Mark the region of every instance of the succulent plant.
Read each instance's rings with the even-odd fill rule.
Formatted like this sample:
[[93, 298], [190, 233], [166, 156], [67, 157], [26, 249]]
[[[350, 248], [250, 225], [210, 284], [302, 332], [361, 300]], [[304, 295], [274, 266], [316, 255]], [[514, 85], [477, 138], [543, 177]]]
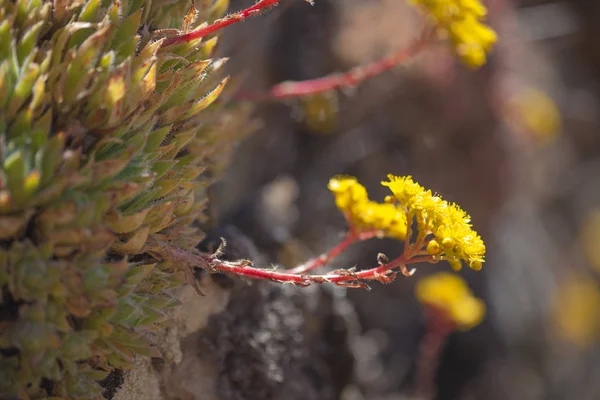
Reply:
[[228, 6], [225, 0], [201, 5], [199, 14], [189, 1], [103, 0], [0, 0], [0, 331], [0, 397], [37, 398], [103, 398], [99, 381], [116, 368], [127, 369], [136, 355], [149, 356], [155, 353], [149, 334], [168, 319], [168, 309], [177, 303], [174, 291], [185, 279], [177, 265], [152, 257], [151, 243], [167, 242], [182, 249], [193, 249], [203, 236], [194, 223], [203, 217], [207, 186], [237, 134], [222, 117], [225, 105], [217, 100], [227, 80], [214, 80], [223, 60], [209, 60], [216, 43], [216, 37], [166, 46], [159, 35], [174, 29], [188, 29], [199, 22], [215, 20]]

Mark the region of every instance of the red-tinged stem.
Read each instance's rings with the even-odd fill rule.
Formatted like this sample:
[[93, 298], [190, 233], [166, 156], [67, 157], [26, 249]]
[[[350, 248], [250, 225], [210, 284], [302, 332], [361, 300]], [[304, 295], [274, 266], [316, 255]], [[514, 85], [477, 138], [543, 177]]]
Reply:
[[376, 236], [377, 232], [371, 231], [372, 232], [353, 233], [349, 233], [341, 242], [326, 253], [324, 253], [318, 257], [311, 260], [304, 264], [288, 270], [286, 271], [293, 274], [302, 274], [326, 264], [339, 255], [349, 246], [357, 242], [370, 239]]
[[412, 212], [408, 211], [405, 211], [406, 221], [407, 219], [406, 239], [404, 248], [403, 255], [408, 256], [412, 254], [413, 250], [413, 246], [410, 242], [411, 239], [413, 234], [412, 229], [412, 225], [414, 216]]
[[411, 256], [410, 261], [410, 263], [422, 263], [420, 262], [434, 263], [440, 261], [438, 258], [438, 260], [434, 259], [431, 255], [426, 255], [421, 257]]
[[283, 283], [287, 282], [300, 286], [307, 286], [311, 284], [331, 283], [353, 287], [369, 288], [362, 280], [377, 280], [381, 282], [388, 283], [394, 279], [396, 274], [393, 270], [399, 268], [401, 273], [406, 276], [410, 276], [414, 273], [414, 269], [410, 271], [406, 268], [406, 264], [425, 261], [431, 261], [432, 257], [421, 257], [411, 258], [403, 255], [385, 264], [369, 269], [356, 272], [352, 270], [339, 270], [321, 275], [310, 275], [298, 273], [280, 272], [274, 269], [265, 269], [253, 267], [249, 261], [228, 262], [211, 255], [187, 251], [164, 243], [156, 243], [148, 247], [147, 251], [158, 258], [167, 259], [188, 268], [199, 266], [213, 273], [217, 272], [257, 279], [264, 279]]
[[210, 259], [210, 267], [214, 272], [218, 272], [258, 279], [265, 279], [280, 282], [287, 282], [302, 286], [307, 286], [314, 283], [329, 283], [340, 284], [349, 283], [361, 288], [366, 286], [359, 281], [366, 280], [376, 280], [384, 282], [390, 282], [394, 276], [389, 273], [398, 267], [404, 276], [411, 276], [415, 270], [408, 271], [405, 264], [424, 261], [425, 258], [408, 259], [404, 256], [400, 256], [392, 261], [374, 268], [369, 269], [356, 272], [345, 270], [340, 270], [330, 273], [322, 275], [311, 275], [295, 274], [287, 272], [280, 272], [243, 265], [230, 263], [215, 259]]
[[252, 6], [245, 9], [237, 13], [232, 14], [217, 20], [207, 26], [199, 28], [188, 33], [168, 38], [164, 42], [161, 46], [167, 46], [184, 42], [189, 42], [193, 40], [201, 38], [219, 30], [225, 27], [244, 20], [250, 17], [260, 14], [268, 8], [279, 4], [281, 0], [260, 0]]
[[312, 80], [302, 81], [286, 81], [276, 85], [269, 91], [269, 97], [279, 99], [302, 96], [320, 93], [335, 89], [355, 86], [370, 78], [377, 76], [386, 71], [394, 68], [419, 53], [429, 43], [433, 36], [433, 31], [429, 28], [425, 28], [423, 32], [418, 39], [413, 42], [409, 47], [401, 49], [386, 57], [376, 61], [363, 65], [358, 66], [344, 73], [334, 74]]
[[405, 260], [398, 259], [388, 264], [374, 268], [357, 272], [343, 271], [339, 271], [322, 275], [311, 275], [295, 274], [240, 265], [222, 262], [217, 260], [211, 266], [214, 271], [223, 273], [236, 275], [256, 279], [264, 279], [279, 282], [286, 282], [295, 284], [301, 286], [306, 286], [316, 283], [327, 283], [342, 284], [347, 282], [360, 284], [360, 280], [380, 280], [385, 276], [388, 271], [397, 267], [404, 267]]
[[429, 400], [434, 399], [436, 391], [435, 388], [435, 378], [442, 350], [448, 336], [457, 329], [453, 321], [449, 319], [445, 311], [439, 309], [434, 306], [425, 305], [426, 321], [426, 332], [420, 344], [420, 348], [417, 375], [417, 390], [419, 397], [424, 400]]

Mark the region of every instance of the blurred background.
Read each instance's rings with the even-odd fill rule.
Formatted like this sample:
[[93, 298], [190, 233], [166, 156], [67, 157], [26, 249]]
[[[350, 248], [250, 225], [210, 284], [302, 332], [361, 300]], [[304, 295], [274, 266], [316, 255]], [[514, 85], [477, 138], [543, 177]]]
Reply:
[[[387, 190], [378, 184], [387, 174], [408, 175], [467, 210], [487, 246], [487, 261], [482, 272], [462, 271], [476, 295], [484, 299], [488, 310], [485, 322], [470, 331], [451, 335], [444, 349], [436, 379], [439, 399], [600, 399], [600, 171], [600, 108], [598, 88], [600, 73], [600, 2], [592, 0], [487, 0], [488, 20], [500, 39], [486, 66], [475, 72], [466, 68], [442, 45], [434, 45], [410, 61], [357, 87], [309, 98], [254, 102], [254, 132], [238, 145], [221, 182], [213, 188], [213, 212], [218, 227], [232, 227], [257, 247], [267, 267], [270, 263], [291, 267], [324, 251], [339, 241], [346, 225], [325, 185], [335, 174], [353, 174], [368, 188], [372, 199], [382, 200]], [[416, 10], [400, 0], [316, 0], [313, 7], [300, 0], [288, 0], [269, 13], [225, 30], [220, 47], [221, 54], [232, 57], [227, 66], [240, 93], [263, 93], [280, 81], [314, 79], [378, 59], [411, 42], [418, 34], [422, 21]], [[372, 291], [335, 288], [336, 294], [350, 300], [357, 323], [356, 333], [348, 339], [354, 361], [353, 372], [338, 397], [346, 400], [407, 398], [414, 378], [415, 362], [424, 328], [421, 308], [414, 298], [414, 283], [421, 277], [450, 267], [444, 264], [419, 266], [414, 278], [400, 277], [391, 285], [374, 284]], [[378, 251], [395, 258], [402, 251], [397, 242], [382, 240], [356, 245], [331, 267], [374, 266]], [[251, 6], [252, 0], [231, 0], [231, 11]]]

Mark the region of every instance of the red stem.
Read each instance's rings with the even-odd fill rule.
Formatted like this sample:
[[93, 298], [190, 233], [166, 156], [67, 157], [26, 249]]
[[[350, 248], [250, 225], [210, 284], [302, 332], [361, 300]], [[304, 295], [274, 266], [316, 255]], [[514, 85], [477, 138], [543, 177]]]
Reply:
[[323, 254], [318, 257], [311, 260], [304, 264], [286, 271], [289, 273], [296, 274], [302, 274], [326, 264], [339, 255], [349, 246], [357, 242], [370, 239], [376, 236], [376, 232], [372, 231], [370, 232], [364, 232], [357, 234], [351, 233], [347, 234], [343, 241], [334, 247], [328, 252]]
[[438, 259], [434, 259], [431, 255], [425, 255], [420, 257], [416, 257], [412, 255], [411, 255], [410, 259], [410, 263], [422, 263], [420, 262], [434, 263], [441, 260]]
[[410, 271], [406, 268], [406, 264], [423, 261], [422, 257], [414, 260], [408, 259], [403, 255], [390, 262], [371, 269], [363, 270], [356, 272], [345, 270], [339, 270], [323, 275], [309, 275], [297, 274], [257, 268], [246, 265], [235, 264], [226, 262], [212, 258], [203, 259], [197, 264], [202, 265], [209, 261], [209, 268], [215, 272], [230, 274], [256, 279], [265, 279], [280, 282], [287, 282], [302, 286], [307, 286], [311, 284], [318, 283], [348, 284], [353, 287], [360, 287], [367, 288], [366, 284], [359, 282], [362, 280], [377, 280], [386, 283], [391, 282], [395, 277], [395, 273], [391, 273], [392, 269], [399, 268], [403, 275], [410, 276], [414, 273], [414, 269]]
[[[194, 253], [163, 243], [155, 243], [148, 246], [147, 251], [158, 259], [166, 259], [183, 266], [190, 267], [198, 266], [213, 273], [217, 272], [241, 276], [256, 279], [264, 279], [279, 282], [286, 282], [301, 286], [306, 286], [316, 283], [329, 283], [360, 288], [368, 288], [363, 280], [376, 280], [386, 284], [394, 280], [397, 272], [391, 272], [398, 267], [404, 276], [410, 276], [414, 273], [414, 269], [409, 271], [405, 264], [427, 261], [432, 261], [432, 257], [418, 257], [412, 258], [404, 254], [388, 263], [382, 264], [377, 267], [356, 272], [352, 270], [341, 269], [322, 275], [309, 275], [300, 273], [280, 272], [273, 269], [264, 269], [251, 266], [251, 262], [246, 260], [231, 262], [221, 260], [214, 256], [200, 253]], [[360, 234], [354, 237], [355, 240], [361, 240]], [[368, 234], [375, 236], [376, 232]]]
[[386, 57], [367, 64], [355, 67], [344, 73], [334, 74], [312, 80], [302, 81], [286, 81], [276, 85], [269, 91], [269, 97], [280, 99], [320, 93], [339, 88], [355, 86], [365, 80], [376, 76], [395, 67], [419, 53], [431, 40], [433, 32], [430, 28], [425, 28], [421, 35], [409, 47], [401, 49]]
[[447, 338], [452, 332], [456, 330], [456, 325], [447, 316], [445, 311], [429, 305], [425, 305], [426, 321], [426, 327], [427, 331], [420, 344], [419, 363], [417, 374], [417, 389], [420, 399], [429, 400], [435, 398], [435, 378], [442, 350]]
[[163, 42], [162, 46], [167, 46], [184, 42], [189, 42], [193, 40], [201, 38], [232, 24], [243, 21], [248, 18], [259, 14], [266, 10], [269, 7], [277, 5], [282, 0], [259, 0], [256, 4], [241, 11], [217, 20], [207, 26], [199, 28], [188, 33], [168, 38]]

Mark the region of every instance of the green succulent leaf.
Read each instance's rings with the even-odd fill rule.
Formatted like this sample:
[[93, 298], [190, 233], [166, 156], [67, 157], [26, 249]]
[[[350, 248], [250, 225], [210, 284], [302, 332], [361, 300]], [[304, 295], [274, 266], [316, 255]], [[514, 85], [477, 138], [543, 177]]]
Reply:
[[0, 334], [0, 347], [19, 351], [15, 356], [0, 355], [0, 392], [13, 398], [102, 399], [102, 389], [96, 381], [105, 378], [113, 368], [131, 369], [136, 357], [160, 357], [149, 333], [163, 328], [171, 316], [170, 308], [177, 304], [177, 290], [186, 282], [180, 266], [168, 260], [157, 263], [151, 245], [166, 238], [186, 252], [193, 249], [202, 235], [196, 224], [203, 216], [206, 183], [198, 178], [207, 169], [217, 168], [215, 152], [223, 152], [236, 136], [214, 122], [215, 102], [225, 82], [211, 90], [220, 61], [210, 59], [217, 38], [201, 39], [166, 47], [154, 32], [163, 29], [192, 29], [223, 13], [228, 1], [218, 1], [190, 17], [188, 2], [93, 0], [0, 0], [0, 240], [6, 245], [0, 249], [0, 285], [5, 292], [0, 302], [10, 297], [15, 318], [5, 321]]

